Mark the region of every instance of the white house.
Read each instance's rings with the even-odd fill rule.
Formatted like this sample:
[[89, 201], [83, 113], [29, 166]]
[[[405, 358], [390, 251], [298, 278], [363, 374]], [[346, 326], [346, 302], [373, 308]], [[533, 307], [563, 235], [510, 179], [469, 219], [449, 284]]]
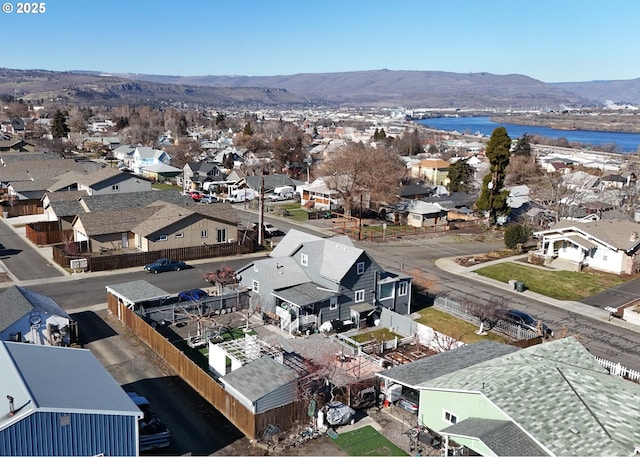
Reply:
[[171, 159], [170, 155], [164, 151], [155, 149], [150, 147], [137, 146], [131, 157], [131, 163], [130, 167], [134, 173], [142, 174], [142, 168], [146, 166], [156, 165], [161, 163], [170, 165]]
[[638, 252], [640, 245], [640, 223], [624, 221], [599, 220], [594, 222], [578, 223], [571, 221], [561, 221], [549, 229], [535, 232], [534, 237], [539, 238], [541, 248], [534, 254], [545, 259], [545, 264], [561, 265], [567, 269], [580, 270], [585, 266], [596, 270], [618, 274], [631, 274], [640, 272], [640, 256]]

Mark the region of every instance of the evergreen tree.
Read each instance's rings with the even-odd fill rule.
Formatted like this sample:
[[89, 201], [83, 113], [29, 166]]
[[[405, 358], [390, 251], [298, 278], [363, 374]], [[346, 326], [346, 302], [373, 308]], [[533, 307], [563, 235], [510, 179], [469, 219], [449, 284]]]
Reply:
[[507, 198], [509, 194], [509, 190], [503, 190], [504, 180], [509, 160], [511, 144], [511, 140], [504, 127], [497, 127], [493, 132], [487, 145], [485, 153], [490, 162], [490, 173], [484, 177], [480, 196], [476, 202], [476, 209], [480, 211], [489, 211], [490, 224], [494, 225], [497, 215], [502, 215], [508, 212]]
[[378, 128], [376, 128], [373, 135], [373, 141], [379, 141], [379, 132]]
[[446, 189], [451, 193], [456, 192], [469, 192], [472, 188], [472, 182], [474, 174], [474, 168], [469, 164], [467, 159], [461, 159], [450, 165], [448, 174], [449, 182]]
[[531, 154], [531, 146], [529, 141], [529, 137], [526, 133], [520, 138], [518, 138], [513, 150], [513, 154], [517, 156], [525, 156], [529, 157]]
[[66, 122], [66, 114], [60, 110], [56, 110], [53, 116], [51, 126], [51, 133], [54, 138], [66, 138], [70, 130]]
[[251, 136], [253, 133], [251, 126], [252, 125], [248, 122], [247, 122], [243, 130], [244, 135], [249, 136]]

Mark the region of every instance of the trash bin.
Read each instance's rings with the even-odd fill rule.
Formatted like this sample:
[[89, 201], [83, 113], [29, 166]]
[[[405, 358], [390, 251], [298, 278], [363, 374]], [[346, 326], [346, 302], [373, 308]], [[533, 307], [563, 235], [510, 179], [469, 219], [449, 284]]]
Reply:
[[509, 287], [511, 290], [515, 290], [516, 289], [516, 285], [517, 281], [512, 279], [508, 281]]
[[521, 281], [517, 281], [516, 284], [516, 290], [519, 292], [524, 292], [525, 288], [525, 283]]

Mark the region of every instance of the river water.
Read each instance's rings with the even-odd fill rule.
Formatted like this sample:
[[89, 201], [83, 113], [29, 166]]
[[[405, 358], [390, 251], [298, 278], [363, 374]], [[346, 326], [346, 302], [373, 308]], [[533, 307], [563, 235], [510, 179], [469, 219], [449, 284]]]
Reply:
[[636, 153], [640, 147], [640, 133], [628, 133], [581, 130], [560, 130], [543, 127], [496, 123], [491, 121], [489, 117], [442, 117], [415, 121], [429, 128], [446, 131], [455, 131], [459, 133], [474, 134], [479, 133], [489, 137], [495, 128], [501, 126], [505, 127], [509, 136], [513, 139], [521, 137], [525, 134], [557, 139], [564, 138], [571, 143], [580, 143], [584, 145], [607, 145], [616, 144], [616, 152], [625, 153]]

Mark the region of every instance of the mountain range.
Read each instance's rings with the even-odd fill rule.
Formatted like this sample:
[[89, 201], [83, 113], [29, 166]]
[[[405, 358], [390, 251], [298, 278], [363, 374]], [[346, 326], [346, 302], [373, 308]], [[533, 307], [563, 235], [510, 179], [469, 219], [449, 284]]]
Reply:
[[498, 75], [487, 73], [457, 73], [433, 71], [404, 71], [380, 70], [328, 73], [313, 73], [273, 76], [182, 76], [131, 74], [107, 74], [91, 71], [58, 72], [43, 70], [23, 70], [0, 68], [0, 95], [8, 95], [28, 101], [56, 100], [69, 104], [114, 106], [127, 103], [132, 104], [171, 105], [181, 104], [225, 108], [287, 108], [319, 106], [376, 106], [416, 108], [420, 107], [482, 109], [491, 108], [536, 109], [601, 105], [608, 101], [620, 103], [640, 104], [640, 79], [604, 81], [547, 83], [522, 75]]

